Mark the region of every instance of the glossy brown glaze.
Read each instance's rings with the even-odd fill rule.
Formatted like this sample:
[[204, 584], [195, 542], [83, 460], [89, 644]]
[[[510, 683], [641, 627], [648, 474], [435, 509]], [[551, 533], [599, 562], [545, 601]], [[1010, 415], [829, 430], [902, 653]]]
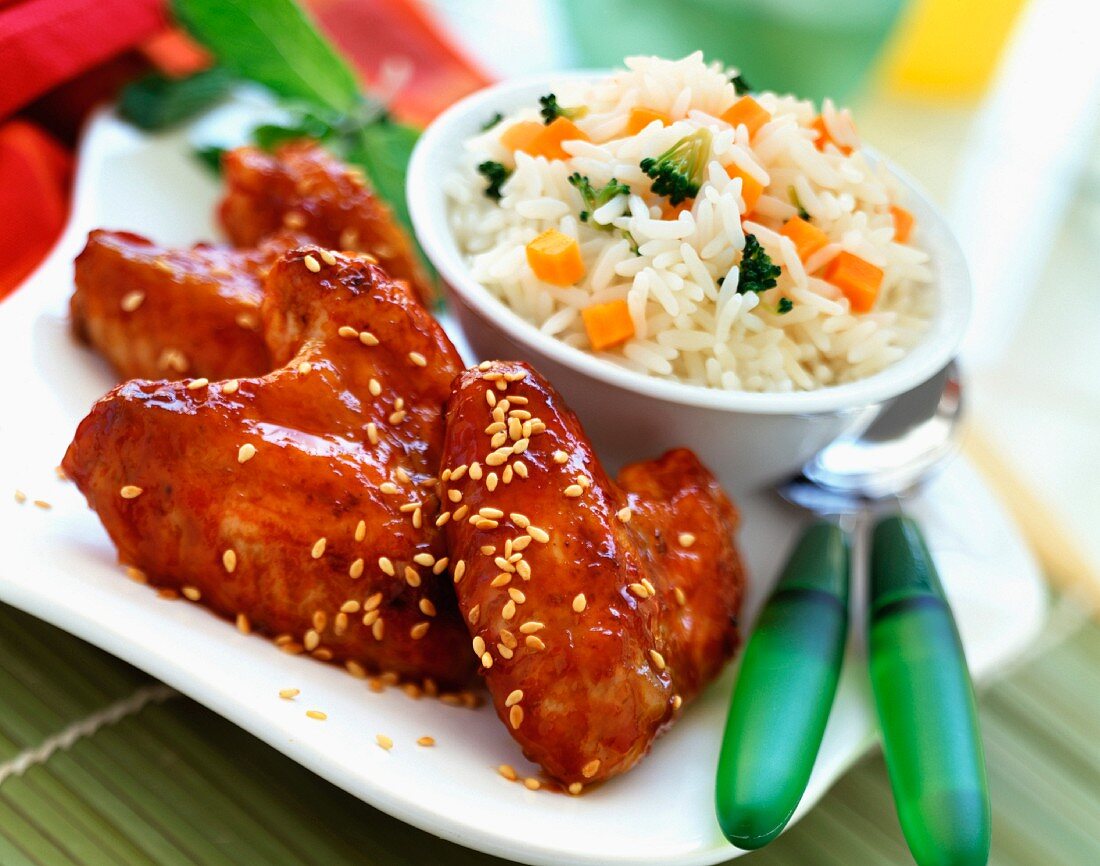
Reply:
[[102, 353], [122, 378], [180, 378], [187, 375], [214, 379], [261, 375], [273, 367], [259, 326], [263, 278], [277, 256], [302, 242], [303, 238], [284, 231], [267, 239], [256, 249], [244, 250], [201, 244], [188, 249], [166, 249], [137, 234], [95, 229], [75, 263], [75, 291], [71, 301], [72, 324], [77, 335]]
[[607, 477], [578, 421], [549, 384], [524, 364], [493, 361], [466, 372], [457, 380], [448, 407], [440, 506], [451, 511], [446, 530], [459, 600], [498, 713], [527, 756], [564, 784], [586, 784], [620, 774], [638, 761], [687, 700], [718, 672], [738, 644], [736, 620], [745, 580], [733, 538], [739, 516], [714, 479], [690, 451], [680, 450], [625, 468], [617, 485]]
[[409, 281], [421, 299], [428, 300], [432, 292], [406, 233], [398, 224], [387, 204], [376, 196], [359, 173], [340, 162], [314, 142], [301, 141], [284, 144], [273, 155], [254, 147], [240, 147], [227, 153], [222, 162], [228, 191], [220, 206], [221, 220], [231, 240], [239, 246], [255, 246], [270, 234], [284, 228], [303, 232], [321, 246], [373, 254], [392, 278]]
[[446, 568], [443, 536], [434, 523], [437, 513], [436, 480], [443, 434], [442, 407], [461, 362], [444, 332], [406, 288], [366, 261], [309, 247], [290, 252], [273, 266], [266, 280], [262, 316], [271, 355], [282, 367], [267, 375], [235, 382], [127, 382], [100, 400], [80, 426], [62, 464], [100, 516], [124, 563], [141, 569], [154, 585], [173, 587], [228, 617], [242, 616], [251, 628], [277, 636], [287, 650], [311, 652], [320, 659], [348, 660], [374, 672], [394, 672], [405, 678], [430, 678], [444, 689], [467, 684], [475, 667]]

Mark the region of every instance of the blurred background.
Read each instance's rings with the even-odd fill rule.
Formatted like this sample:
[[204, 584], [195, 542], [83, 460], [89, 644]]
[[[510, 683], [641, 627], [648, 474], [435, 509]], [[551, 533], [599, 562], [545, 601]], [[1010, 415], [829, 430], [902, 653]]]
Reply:
[[[307, 5], [375, 91], [386, 93], [397, 116], [422, 125], [457, 98], [497, 79], [561, 68], [613, 66], [634, 52], [681, 56], [697, 49], [740, 69], [753, 86], [850, 104], [864, 140], [889, 155], [928, 189], [949, 216], [968, 256], [976, 291], [976, 311], [962, 357], [973, 401], [966, 451], [1012, 510], [1053, 585], [1056, 601], [1049, 633], [1030, 658], [985, 700], [986, 737], [1003, 736], [991, 749], [997, 815], [995, 863], [1095, 863], [1100, 775], [1100, 630], [1091, 619], [1100, 603], [1100, 278], [1100, 4], [1078, 0], [532, 0], [308, 0]], [[0, 0], [0, 212], [6, 238], [0, 258], [0, 297], [14, 290], [44, 257], [64, 223], [80, 128], [91, 110], [150, 68], [181, 75], [202, 67], [207, 59], [173, 27], [162, 0]], [[889, 810], [884, 787], [880, 767], [855, 771], [813, 814], [755, 863], [906, 863]], [[332, 814], [310, 817], [315, 832], [338, 815], [354, 822], [362, 844], [347, 862], [336, 848], [321, 863], [491, 862], [402, 827], [271, 754], [270, 786], [305, 786]], [[231, 760], [226, 748], [266, 754], [265, 749], [194, 706], [176, 723], [195, 726], [194, 759]], [[1058, 826], [1044, 825], [1062, 848], [1047, 849], [1024, 827], [1037, 809]], [[0, 841], [23, 826], [7, 811], [10, 785], [0, 791]], [[381, 860], [366, 852], [381, 834], [391, 839]], [[30, 628], [17, 615], [10, 628]]]

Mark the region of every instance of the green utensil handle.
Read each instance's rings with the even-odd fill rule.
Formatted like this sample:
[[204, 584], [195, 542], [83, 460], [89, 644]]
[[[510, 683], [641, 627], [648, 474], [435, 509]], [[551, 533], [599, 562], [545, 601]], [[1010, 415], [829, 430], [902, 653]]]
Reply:
[[763, 609], [745, 649], [732, 698], [718, 765], [716, 788], [716, 814], [723, 833], [736, 847], [756, 850], [776, 837], [785, 827], [805, 791], [830, 712], [843, 659], [848, 619], [848, 550], [843, 532], [831, 523], [817, 523], [805, 533], [792, 554], [773, 593]]
[[944, 595], [933, 563], [916, 523], [900, 515], [882, 519], [874, 529], [871, 554], [869, 656], [871, 679], [880, 722], [885, 758], [901, 827], [918, 866], [976, 866], [988, 862], [990, 842], [990, 810], [985, 763], [973, 689], [956, 625]]

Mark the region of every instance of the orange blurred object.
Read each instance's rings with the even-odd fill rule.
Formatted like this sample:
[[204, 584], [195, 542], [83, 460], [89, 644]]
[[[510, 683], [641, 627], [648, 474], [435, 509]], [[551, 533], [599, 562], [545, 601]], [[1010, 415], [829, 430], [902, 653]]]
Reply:
[[861, 258], [846, 251], [842, 251], [829, 263], [824, 274], [824, 280], [838, 287], [847, 298], [854, 313], [866, 313], [872, 309], [876, 301], [884, 274], [882, 270]]
[[543, 131], [543, 124], [536, 121], [520, 121], [505, 129], [500, 138], [501, 144], [506, 148], [512, 151], [521, 151], [534, 155], [537, 151], [537, 142]]
[[794, 244], [799, 257], [804, 261], [828, 243], [828, 236], [817, 227], [797, 216], [787, 221], [780, 230], [781, 234], [789, 238]]
[[592, 349], [599, 351], [621, 343], [634, 336], [635, 330], [627, 303], [623, 299], [605, 303], [592, 305], [582, 309], [582, 317]]
[[733, 126], [745, 125], [751, 138], [766, 123], [771, 119], [771, 114], [750, 96], [743, 96], [721, 115], [721, 119]]
[[659, 121], [663, 126], [667, 126], [671, 121], [669, 116], [654, 110], [642, 107], [633, 107], [630, 112], [626, 131], [628, 135], [635, 135], [640, 132], [647, 126], [654, 121]]
[[843, 155], [847, 156], [851, 154], [852, 148], [848, 146], [837, 143], [829, 134], [822, 117], [819, 115], [811, 124], [811, 128], [819, 133], [814, 143], [818, 150], [823, 150], [827, 143], [832, 143]]
[[0, 299], [12, 291], [37, 265], [49, 250], [64, 226], [68, 207], [67, 199], [72, 160], [68, 152], [52, 138], [36, 126], [16, 118], [0, 127], [0, 213], [5, 215], [6, 224], [4, 252], [0, 259]]
[[549, 159], [567, 159], [570, 155], [562, 146], [563, 141], [574, 140], [588, 141], [588, 136], [584, 133], [568, 118], [560, 116], [545, 126], [535, 142], [536, 155], [542, 155]]
[[752, 212], [764, 190], [764, 185], [735, 165], [726, 166], [726, 173], [732, 178], [740, 178], [742, 182], [742, 198], [745, 204], [745, 210], [742, 216], [746, 216]]
[[898, 206], [894, 205], [888, 208], [893, 218], [895, 228], [894, 239], [897, 243], [907, 243], [911, 235], [915, 222], [914, 216], [907, 210]]

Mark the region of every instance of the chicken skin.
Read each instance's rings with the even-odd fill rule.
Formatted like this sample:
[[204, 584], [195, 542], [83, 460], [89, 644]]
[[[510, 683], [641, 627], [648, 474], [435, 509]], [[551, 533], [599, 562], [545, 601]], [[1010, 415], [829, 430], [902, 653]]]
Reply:
[[127, 382], [100, 400], [79, 427], [63, 463], [116, 544], [121, 562], [140, 569], [152, 584], [172, 588], [251, 629], [274, 635], [286, 650], [344, 662], [352, 672], [392, 672], [404, 679], [428, 679], [447, 690], [468, 684], [476, 666], [457, 607], [438, 518], [437, 477], [443, 434], [442, 408], [461, 361], [446, 335], [408, 289], [364, 258], [308, 246], [280, 257], [267, 275], [261, 312], [267, 345], [277, 369], [265, 376], [224, 381]]
[[738, 642], [736, 619], [744, 588], [743, 571], [733, 537], [739, 516], [712, 476], [689, 450], [674, 450], [659, 459], [626, 467], [615, 485], [606, 475], [576, 418], [552, 387], [527, 365], [509, 362], [486, 362], [458, 377], [448, 405], [440, 499], [450, 515], [445, 525], [458, 596], [496, 711], [527, 756], [572, 791], [629, 770], [648, 750], [655, 739], [733, 654]]
[[255, 246], [270, 234], [284, 228], [303, 232], [319, 245], [335, 249], [354, 250], [373, 255], [392, 278], [408, 281], [422, 300], [429, 301], [433, 292], [416, 258], [410, 238], [397, 223], [389, 206], [374, 194], [359, 172], [341, 163], [315, 142], [304, 140], [284, 144], [272, 154], [254, 147], [239, 147], [227, 153], [222, 162], [228, 191], [220, 206], [221, 221], [231, 241], [239, 246]]
[[75, 261], [75, 291], [70, 304], [74, 332], [107, 358], [121, 378], [178, 378], [184, 374], [219, 379], [237, 376], [256, 376], [270, 371], [273, 365], [259, 325], [263, 277], [278, 256], [305, 240], [286, 231], [272, 236], [255, 249], [241, 250], [202, 244], [186, 249], [167, 249], [133, 233], [97, 230], [90, 233], [87, 244]]

